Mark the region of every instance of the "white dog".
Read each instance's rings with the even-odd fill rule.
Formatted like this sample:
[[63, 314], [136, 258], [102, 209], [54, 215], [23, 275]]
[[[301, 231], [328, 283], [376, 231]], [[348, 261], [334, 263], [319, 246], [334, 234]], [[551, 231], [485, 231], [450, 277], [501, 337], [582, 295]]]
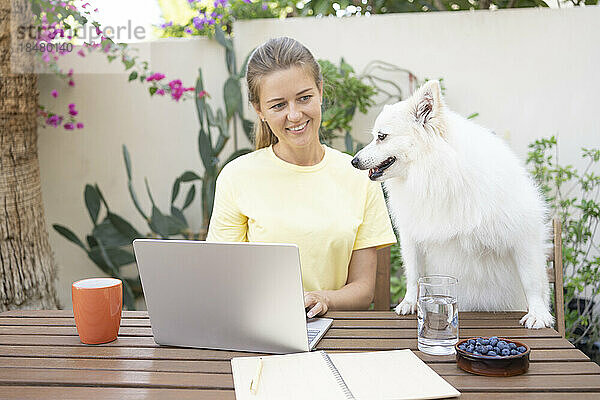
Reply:
[[551, 326], [554, 320], [549, 311], [549, 285], [545, 267], [546, 255], [545, 205], [535, 184], [517, 158], [504, 142], [490, 131], [447, 109], [442, 98], [439, 81], [429, 81], [406, 100], [385, 107], [377, 118], [373, 130], [373, 141], [360, 151], [351, 162], [357, 168], [369, 171], [370, 180], [384, 181], [384, 188], [388, 196], [388, 208], [395, 227], [399, 234], [407, 281], [407, 290], [404, 299], [395, 309], [398, 314], [414, 313], [417, 299], [417, 281], [420, 276], [432, 274], [452, 275], [458, 279], [458, 306], [465, 311], [529, 310], [520, 322], [530, 329]]

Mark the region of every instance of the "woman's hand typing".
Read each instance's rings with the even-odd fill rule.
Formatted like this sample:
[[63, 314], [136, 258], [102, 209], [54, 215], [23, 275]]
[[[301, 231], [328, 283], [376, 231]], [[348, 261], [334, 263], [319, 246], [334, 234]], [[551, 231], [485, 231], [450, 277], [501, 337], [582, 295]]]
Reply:
[[304, 300], [305, 308], [308, 309], [307, 317], [311, 318], [318, 315], [323, 315], [328, 311], [330, 303], [330, 299], [326, 294], [321, 291], [315, 291], [311, 292], [304, 292]]

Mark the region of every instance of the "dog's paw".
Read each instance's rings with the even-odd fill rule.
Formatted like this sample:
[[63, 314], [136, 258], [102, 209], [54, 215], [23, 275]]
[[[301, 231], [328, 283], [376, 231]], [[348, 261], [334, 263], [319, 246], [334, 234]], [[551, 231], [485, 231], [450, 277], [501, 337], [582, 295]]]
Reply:
[[416, 301], [415, 300], [411, 301], [405, 297], [405, 298], [401, 303], [396, 306], [395, 311], [398, 315], [402, 315], [411, 314], [415, 312], [416, 305]]
[[546, 327], [552, 327], [554, 323], [554, 318], [549, 311], [544, 309], [545, 310], [531, 310], [520, 320], [520, 324], [524, 325], [526, 328], [533, 329], [540, 329]]

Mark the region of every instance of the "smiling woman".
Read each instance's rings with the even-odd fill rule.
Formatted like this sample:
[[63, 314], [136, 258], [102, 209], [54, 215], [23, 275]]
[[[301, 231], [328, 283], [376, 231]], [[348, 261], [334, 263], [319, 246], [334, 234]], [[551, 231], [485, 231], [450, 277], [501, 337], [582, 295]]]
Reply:
[[223, 168], [217, 181], [214, 206], [207, 241], [241, 241], [297, 244], [300, 254], [305, 301], [309, 317], [326, 313], [328, 309], [367, 309], [372, 301], [375, 283], [376, 249], [396, 242], [387, 212], [380, 183], [370, 181], [366, 175], [350, 166], [351, 157], [320, 143], [319, 138], [323, 84], [320, 68], [309, 51], [301, 43], [289, 38], [272, 39], [256, 49], [248, 61], [247, 80], [250, 100], [259, 117], [255, 130], [256, 151], [236, 159]]

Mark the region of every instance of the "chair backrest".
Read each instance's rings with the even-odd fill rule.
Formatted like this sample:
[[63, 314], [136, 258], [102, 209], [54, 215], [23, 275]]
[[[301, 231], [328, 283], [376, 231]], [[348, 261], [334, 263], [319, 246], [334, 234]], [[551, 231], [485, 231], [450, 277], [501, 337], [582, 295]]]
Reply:
[[387, 246], [378, 250], [377, 251], [377, 265], [376, 280], [374, 298], [374, 305], [373, 309], [379, 311], [391, 310], [390, 280], [390, 270], [391, 246]]
[[562, 249], [561, 226], [560, 219], [554, 218], [552, 221], [552, 226], [553, 230], [552, 234], [553, 240], [553, 248], [548, 257], [549, 266], [547, 271], [548, 273], [549, 282], [553, 284], [554, 290], [553, 303], [555, 312], [556, 326], [556, 330], [565, 338], [565, 312], [564, 303], [563, 280], [563, 268]]
[[[554, 290], [554, 306], [556, 322], [556, 329], [564, 338], [565, 334], [565, 322], [564, 305], [563, 282], [562, 248], [561, 229], [561, 221], [557, 218], [552, 219], [552, 228], [553, 248], [551, 253], [548, 257], [549, 266], [547, 270], [549, 281], [553, 284]], [[391, 306], [390, 285], [390, 263], [391, 247], [388, 246], [377, 251], [377, 267], [376, 280], [373, 309], [379, 311], [386, 310], [390, 310]]]

